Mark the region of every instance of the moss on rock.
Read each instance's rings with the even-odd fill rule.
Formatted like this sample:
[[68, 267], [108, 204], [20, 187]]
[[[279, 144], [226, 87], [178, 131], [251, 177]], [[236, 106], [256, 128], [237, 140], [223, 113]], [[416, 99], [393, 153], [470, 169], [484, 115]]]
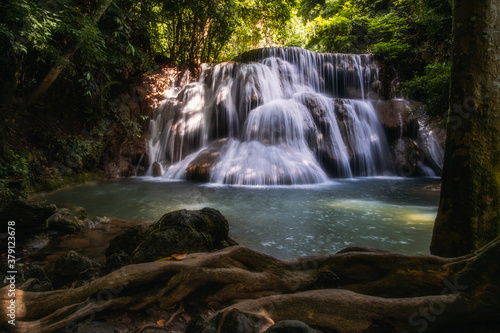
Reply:
[[[107, 260], [113, 268], [117, 268], [115, 263], [111, 264], [111, 260], [115, 254], [121, 251], [130, 256], [130, 263], [138, 263], [154, 261], [162, 258], [169, 257], [173, 254], [207, 252], [238, 244], [228, 236], [228, 222], [220, 212], [211, 208], [204, 208], [200, 210], [180, 210], [168, 213], [161, 217], [159, 221], [149, 227], [141, 225], [127, 229], [111, 241], [106, 253]], [[124, 264], [123, 255], [119, 263]]]

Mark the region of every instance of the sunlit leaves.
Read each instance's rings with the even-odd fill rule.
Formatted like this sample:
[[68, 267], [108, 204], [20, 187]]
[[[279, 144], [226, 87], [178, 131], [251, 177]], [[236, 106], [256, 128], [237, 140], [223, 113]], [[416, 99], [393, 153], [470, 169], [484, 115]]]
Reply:
[[151, 42], [157, 54], [161, 54], [174, 63], [186, 63], [195, 65], [201, 62], [209, 62], [227, 60], [239, 53], [266, 43], [284, 44], [288, 31], [285, 23], [291, 19], [296, 0], [277, 1], [249, 0], [226, 0], [218, 1], [214, 0], [202, 1], [168, 0], [157, 0], [154, 10], [155, 15], [155, 21], [150, 27]]
[[0, 11], [2, 14], [0, 17], [0, 35], [2, 39], [7, 39], [14, 53], [28, 53], [28, 48], [41, 49], [47, 48], [50, 44], [54, 30], [60, 22], [59, 14], [45, 9], [39, 5], [36, 1], [22, 0], [20, 1], [8, 1], [0, 3]]

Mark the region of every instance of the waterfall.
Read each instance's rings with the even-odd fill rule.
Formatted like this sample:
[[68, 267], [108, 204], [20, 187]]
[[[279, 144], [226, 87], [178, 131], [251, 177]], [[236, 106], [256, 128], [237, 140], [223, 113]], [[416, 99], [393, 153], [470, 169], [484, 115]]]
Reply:
[[425, 160], [429, 166], [423, 168], [425, 176], [435, 176], [442, 173], [442, 170], [444, 162], [444, 150], [443, 146], [439, 141], [437, 134], [438, 130], [432, 128], [421, 119], [419, 122], [419, 130], [418, 137], [420, 142], [420, 146]]
[[266, 48], [243, 54], [238, 61], [212, 65], [203, 65], [199, 80], [186, 86], [176, 94], [167, 98], [156, 111], [149, 128], [148, 154], [151, 167], [156, 162], [160, 164], [164, 178], [202, 180], [221, 184], [266, 185], [323, 183], [330, 177], [345, 177], [381, 175], [392, 171], [391, 155], [384, 131], [369, 100], [380, 86], [378, 65], [371, 55], [321, 54], [297, 48]]

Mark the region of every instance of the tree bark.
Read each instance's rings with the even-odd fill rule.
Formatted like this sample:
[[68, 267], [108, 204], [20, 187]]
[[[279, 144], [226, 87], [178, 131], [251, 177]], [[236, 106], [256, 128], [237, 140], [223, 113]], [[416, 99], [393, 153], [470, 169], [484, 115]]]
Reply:
[[499, 234], [500, 226], [500, 57], [500, 0], [454, 0], [452, 67], [450, 94], [450, 107], [448, 117], [446, 146], [441, 195], [438, 214], [435, 223], [431, 247], [431, 253], [442, 256], [451, 257], [467, 254], [485, 245]]
[[[216, 326], [222, 325], [226, 314], [236, 309], [261, 318], [261, 325], [268, 326], [274, 322], [287, 319], [301, 320], [308, 324], [342, 332], [366, 332], [378, 325], [391, 328], [388, 332], [406, 330], [414, 331], [421, 326], [437, 329], [456, 326], [473, 327], [482, 321], [499, 323], [498, 309], [500, 305], [500, 261], [500, 237], [474, 255], [450, 259], [427, 255], [413, 256], [368, 249], [349, 249], [337, 254], [282, 260], [245, 247], [237, 246], [210, 253], [189, 254], [183, 261], [161, 261], [126, 266], [79, 288], [41, 292], [16, 291], [16, 326], [7, 325], [8, 316], [0, 316], [0, 326], [16, 332], [29, 332], [48, 333], [69, 327], [100, 312], [119, 310], [137, 311], [151, 305], [166, 309], [189, 300], [198, 304], [220, 304], [216, 313], [209, 319]], [[10, 302], [9, 287], [4, 287], [0, 292], [1, 309], [6, 309]]]

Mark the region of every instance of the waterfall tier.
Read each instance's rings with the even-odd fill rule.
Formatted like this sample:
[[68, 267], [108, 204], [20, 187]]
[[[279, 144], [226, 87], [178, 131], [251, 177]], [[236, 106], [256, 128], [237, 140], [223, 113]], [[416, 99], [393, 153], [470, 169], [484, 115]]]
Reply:
[[[167, 98], [158, 109], [150, 125], [149, 154], [151, 166], [157, 161], [165, 178], [199, 180], [227, 184], [254, 185], [305, 184], [326, 182], [330, 177], [370, 176], [391, 173], [393, 169], [391, 152], [384, 132], [370, 99], [375, 96], [380, 85], [378, 66], [371, 55], [321, 54], [297, 48], [271, 48], [252, 51], [241, 58], [242, 62], [232, 62], [214, 65], [204, 65], [199, 80], [184, 87], [175, 97]], [[151, 176], [153, 167], [148, 171]]]

